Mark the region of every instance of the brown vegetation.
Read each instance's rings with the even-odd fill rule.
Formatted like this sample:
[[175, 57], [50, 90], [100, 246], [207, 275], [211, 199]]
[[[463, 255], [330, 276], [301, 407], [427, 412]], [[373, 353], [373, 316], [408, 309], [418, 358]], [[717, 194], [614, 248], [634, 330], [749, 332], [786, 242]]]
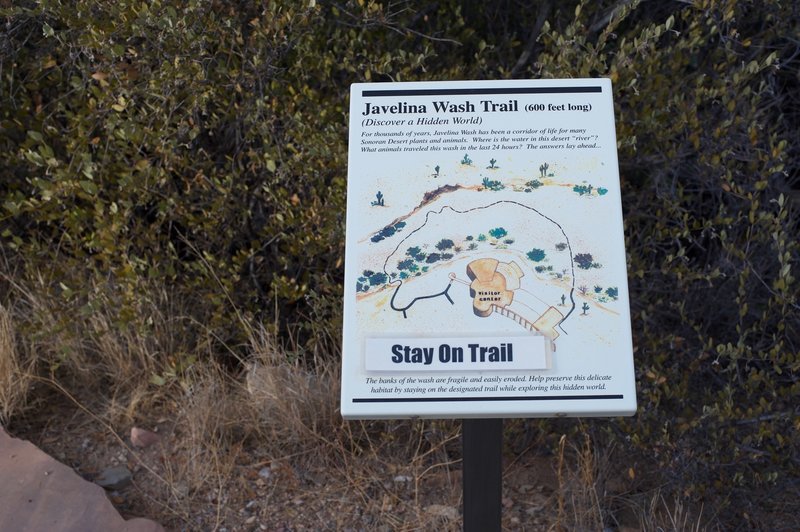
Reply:
[[[345, 194], [347, 86], [356, 81], [606, 76], [613, 81], [624, 205], [640, 412], [632, 419], [508, 421], [505, 524], [509, 528], [776, 529], [793, 525], [798, 508], [800, 323], [796, 270], [798, 255], [798, 78], [797, 9], [790, 1], [568, 2], [528, 9], [515, 2], [319, 2], [36, 2], [23, 0], [0, 8], [0, 422], [86, 474], [121, 456], [136, 470], [136, 488], [119, 502], [126, 511], [148, 515], [176, 528], [375, 529], [403, 530], [459, 527], [459, 454], [457, 421], [343, 422], [337, 414]], [[165, 440], [157, 449], [131, 450], [125, 435], [133, 425], [159, 429]]]

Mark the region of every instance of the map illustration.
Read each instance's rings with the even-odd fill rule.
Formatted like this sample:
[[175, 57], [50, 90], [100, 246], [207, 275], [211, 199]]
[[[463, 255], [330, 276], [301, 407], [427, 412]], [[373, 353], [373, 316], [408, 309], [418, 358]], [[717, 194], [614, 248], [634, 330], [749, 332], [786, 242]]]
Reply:
[[[434, 173], [423, 167], [416, 175], [400, 181], [406, 190], [391, 185], [399, 181], [389, 176], [365, 212], [372, 228], [359, 239], [360, 274], [356, 283], [359, 316], [367, 327], [378, 323], [392, 330], [426, 327], [444, 331], [467, 327], [477, 330], [497, 330], [499, 322], [502, 330], [524, 330], [550, 338], [554, 351], [559, 337], [575, 331], [574, 320], [602, 315], [606, 320], [619, 314], [614, 307], [619, 290], [604, 272], [602, 245], [589, 245], [581, 236], [587, 231], [563, 214], [563, 205], [577, 201], [586, 202], [586, 210], [599, 208], [598, 203], [609, 199], [608, 190], [571, 175], [568, 167], [559, 166], [558, 171], [547, 162], [532, 165], [533, 172], [504, 171], [493, 157], [484, 165], [473, 164], [470, 153], [449, 163], [436, 164]], [[410, 183], [428, 184], [429, 189], [410, 190]], [[442, 184], [448, 174], [453, 178]]]

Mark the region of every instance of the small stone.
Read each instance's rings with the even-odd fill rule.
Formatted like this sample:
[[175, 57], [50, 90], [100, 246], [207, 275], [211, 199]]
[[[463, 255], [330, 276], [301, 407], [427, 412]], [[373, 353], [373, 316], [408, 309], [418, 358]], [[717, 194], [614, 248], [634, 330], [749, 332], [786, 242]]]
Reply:
[[425, 510], [428, 514], [439, 517], [445, 518], [449, 520], [457, 520], [459, 512], [457, 508], [450, 506], [435, 504], [426, 507]]
[[135, 427], [131, 428], [130, 437], [132, 443], [135, 447], [146, 448], [156, 444], [160, 442], [161, 436], [148, 430]]
[[189, 493], [189, 489], [188, 485], [182, 482], [177, 482], [173, 487], [173, 494], [181, 499], [186, 497]]
[[108, 490], [119, 490], [130, 484], [132, 480], [132, 474], [125, 466], [118, 466], [104, 470], [96, 480], [95, 478], [95, 483]]
[[249, 524], [247, 525], [253, 524], [256, 520], [257, 516], [254, 515], [245, 520], [245, 524]]
[[271, 468], [267, 467], [263, 467], [265, 468], [260, 469], [258, 473], [259, 477], [260, 477], [265, 480], [270, 478], [272, 474]]
[[542, 512], [544, 508], [544, 506], [540, 504], [537, 504], [527, 509], [525, 512], [527, 515], [532, 516], [536, 515]]
[[398, 475], [394, 477], [393, 481], [396, 483], [405, 483], [413, 481], [412, 477], [405, 475]]

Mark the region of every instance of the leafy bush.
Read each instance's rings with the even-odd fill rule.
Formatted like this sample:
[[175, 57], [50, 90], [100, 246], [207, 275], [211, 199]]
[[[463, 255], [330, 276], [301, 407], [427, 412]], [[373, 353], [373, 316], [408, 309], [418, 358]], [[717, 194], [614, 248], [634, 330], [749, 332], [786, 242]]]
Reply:
[[[615, 439], [658, 459], [663, 471], [693, 494], [723, 492], [735, 503], [724, 512], [753, 515], [771, 500], [748, 497], [797, 477], [800, 440], [796, 412], [800, 343], [796, 265], [799, 257], [797, 196], [800, 154], [796, 125], [800, 120], [796, 31], [800, 15], [792, 3], [766, 0], [757, 5], [729, 0], [682, 2], [571, 2], [521, 11], [514, 3], [444, 0], [436, 3], [324, 2], [112, 2], [21, 1], [0, 8], [0, 236], [4, 257], [0, 296], [8, 308], [19, 295], [11, 286], [38, 286], [55, 304], [52, 331], [62, 336], [71, 317], [90, 314], [101, 298], [118, 310], [115, 327], [148, 331], [157, 325], [142, 310], [142, 301], [158, 301], [159, 289], [185, 302], [211, 342], [210, 352], [224, 358], [247, 338], [253, 323], [262, 324], [298, 352], [337, 355], [343, 277], [347, 87], [353, 81], [609, 76], [613, 81], [630, 277], [631, 306], [641, 409], [638, 417], [602, 424]], [[71, 367], [53, 354], [55, 379]], [[18, 335], [45, 334], [33, 325]], [[89, 360], [103, 351], [87, 349]]]

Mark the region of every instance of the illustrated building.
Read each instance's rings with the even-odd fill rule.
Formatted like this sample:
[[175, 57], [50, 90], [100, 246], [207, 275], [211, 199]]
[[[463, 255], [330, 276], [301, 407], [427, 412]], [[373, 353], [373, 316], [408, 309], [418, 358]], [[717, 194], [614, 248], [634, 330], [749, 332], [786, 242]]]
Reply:
[[481, 258], [470, 262], [466, 268], [467, 275], [471, 281], [470, 288], [470, 295], [473, 299], [473, 311], [476, 316], [487, 317], [495, 312], [514, 320], [528, 330], [538, 332], [554, 341], [559, 335], [555, 328], [563, 319], [563, 315], [556, 307], [551, 306], [533, 321], [529, 320], [508, 307], [512, 304], [514, 297], [514, 291], [520, 288], [520, 280], [525, 274], [515, 261], [504, 263], [492, 258]]

